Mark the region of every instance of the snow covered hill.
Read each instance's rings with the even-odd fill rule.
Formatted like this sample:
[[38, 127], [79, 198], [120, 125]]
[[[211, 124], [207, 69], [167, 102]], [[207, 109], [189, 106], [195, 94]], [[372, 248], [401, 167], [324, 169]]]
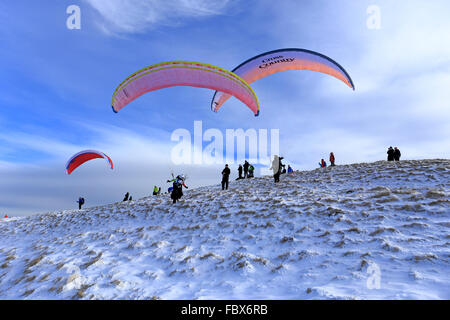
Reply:
[[63, 211], [20, 218], [4, 219], [0, 222], [0, 299], [330, 299], [450, 299], [450, 160], [421, 160], [414, 161], [362, 163], [283, 175], [280, 184], [274, 184], [272, 176], [231, 182], [229, 191], [223, 191], [217, 186], [187, 190], [180, 204], [172, 205], [167, 195], [79, 210]]

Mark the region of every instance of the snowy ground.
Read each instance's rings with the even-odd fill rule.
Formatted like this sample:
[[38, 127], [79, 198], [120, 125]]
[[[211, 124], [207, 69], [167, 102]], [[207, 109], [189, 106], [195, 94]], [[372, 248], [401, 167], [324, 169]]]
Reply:
[[21, 218], [3, 219], [0, 223], [0, 299], [290, 299], [450, 299], [450, 160], [422, 160], [348, 165], [284, 175], [281, 182], [275, 186], [272, 176], [232, 182], [228, 191], [222, 192], [218, 186], [188, 190], [180, 203], [173, 206], [167, 196], [153, 197], [81, 210], [64, 211]]

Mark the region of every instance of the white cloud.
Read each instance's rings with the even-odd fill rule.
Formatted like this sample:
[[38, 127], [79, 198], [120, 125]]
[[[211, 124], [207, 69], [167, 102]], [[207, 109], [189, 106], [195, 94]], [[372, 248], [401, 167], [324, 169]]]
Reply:
[[126, 1], [120, 0], [85, 0], [102, 15], [106, 23], [100, 26], [105, 32], [116, 33], [142, 33], [158, 25], [171, 26], [180, 24], [182, 20], [192, 18], [199, 18], [218, 15], [222, 14], [225, 9], [229, 4], [230, 0], [168, 0], [164, 1], [152, 0], [130, 0]]

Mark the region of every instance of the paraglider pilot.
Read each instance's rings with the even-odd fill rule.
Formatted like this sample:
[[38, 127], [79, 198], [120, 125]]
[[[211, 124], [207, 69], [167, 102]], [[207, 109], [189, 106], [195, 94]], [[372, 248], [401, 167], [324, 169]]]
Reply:
[[173, 185], [171, 193], [171, 200], [172, 198], [174, 205], [178, 199], [179, 200], [182, 196], [183, 194], [182, 190], [182, 187], [189, 188], [184, 184], [185, 177], [181, 175], [178, 175], [177, 177], [171, 180], [167, 180], [167, 182], [173, 182]]

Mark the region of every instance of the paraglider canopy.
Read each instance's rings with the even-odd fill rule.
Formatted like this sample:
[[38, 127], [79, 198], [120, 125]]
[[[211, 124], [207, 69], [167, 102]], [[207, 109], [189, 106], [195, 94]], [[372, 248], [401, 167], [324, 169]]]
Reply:
[[112, 170], [113, 168], [113, 163], [111, 159], [105, 154], [99, 151], [91, 150], [86, 150], [79, 152], [71, 157], [68, 161], [66, 165], [66, 171], [69, 176], [77, 167], [78, 167], [88, 161], [98, 158], [103, 158], [108, 161], [107, 162]]
[[189, 86], [217, 90], [234, 96], [245, 104], [253, 111], [256, 116], [259, 112], [259, 106], [257, 98], [251, 87], [241, 78], [235, 74], [219, 67], [199, 62], [183, 61], [169, 61], [149, 66], [140, 70], [127, 77], [115, 90], [112, 99], [112, 109], [116, 113], [128, 104], [142, 95], [148, 92], [174, 86]]
[[[352, 80], [344, 68], [332, 59], [320, 53], [309, 50], [296, 48], [286, 48], [267, 52], [256, 56], [247, 60], [236, 67], [231, 71], [250, 84], [262, 78], [278, 72], [290, 70], [307, 70], [320, 72], [334, 77], [342, 81], [354, 90], [354, 85]], [[211, 104], [211, 110], [217, 112], [226, 100], [230, 98], [229, 94], [217, 91], [214, 95]]]

